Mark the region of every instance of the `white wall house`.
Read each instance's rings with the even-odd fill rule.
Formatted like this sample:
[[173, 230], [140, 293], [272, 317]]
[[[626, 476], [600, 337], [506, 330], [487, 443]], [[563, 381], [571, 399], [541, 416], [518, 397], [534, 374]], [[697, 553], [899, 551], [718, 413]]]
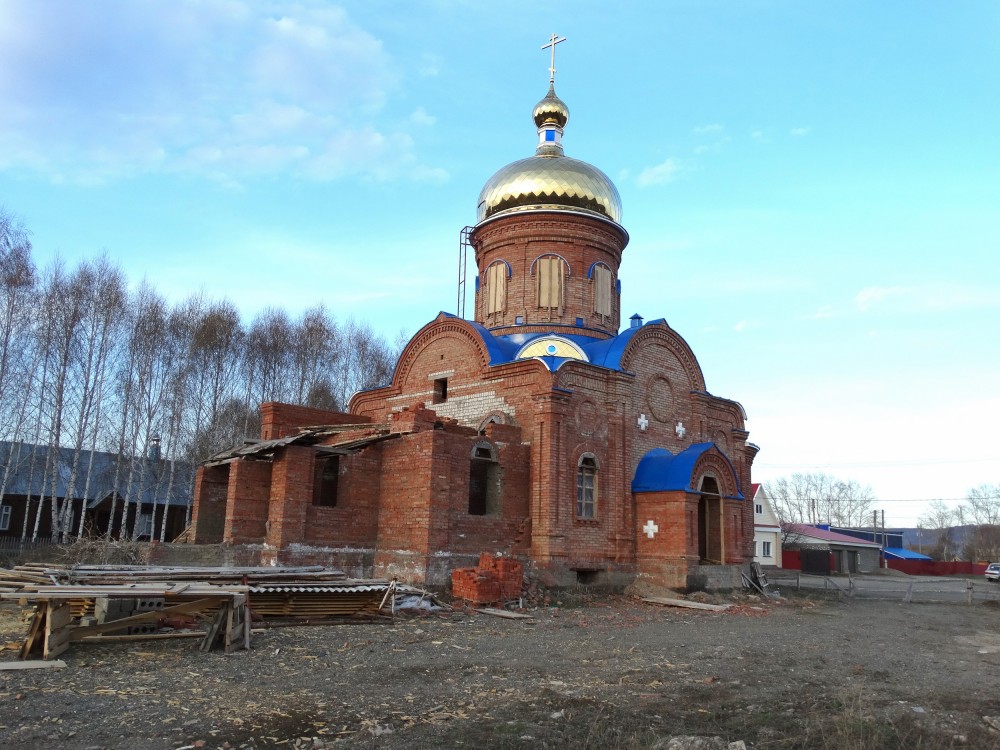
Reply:
[[751, 484], [751, 495], [754, 506], [754, 561], [760, 564], [781, 567], [781, 531], [779, 522], [764, 488], [759, 484]]

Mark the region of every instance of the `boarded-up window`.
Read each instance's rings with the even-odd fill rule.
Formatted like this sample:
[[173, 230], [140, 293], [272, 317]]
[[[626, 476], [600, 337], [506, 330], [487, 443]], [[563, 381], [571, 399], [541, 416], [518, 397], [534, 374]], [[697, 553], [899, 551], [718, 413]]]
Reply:
[[487, 314], [503, 313], [506, 308], [506, 291], [507, 267], [505, 263], [497, 262], [488, 267], [486, 275]]
[[594, 291], [594, 312], [599, 315], [609, 317], [612, 315], [612, 298], [613, 276], [611, 271], [607, 266], [599, 265], [594, 268], [592, 279]]
[[564, 264], [561, 258], [555, 257], [544, 257], [537, 260], [535, 270], [538, 306], [544, 308], [557, 308], [561, 312], [563, 304], [564, 272]]

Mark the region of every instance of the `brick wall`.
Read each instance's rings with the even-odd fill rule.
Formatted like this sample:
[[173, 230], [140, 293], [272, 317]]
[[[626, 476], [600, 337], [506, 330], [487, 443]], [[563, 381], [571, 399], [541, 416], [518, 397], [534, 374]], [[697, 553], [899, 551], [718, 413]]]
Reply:
[[357, 424], [370, 421], [348, 412], [339, 412], [277, 402], [266, 402], [261, 404], [261, 438], [267, 440], [297, 434], [302, 427], [326, 425]]
[[307, 512], [312, 503], [315, 453], [311, 446], [290, 445], [277, 451], [274, 458], [271, 479], [266, 544], [279, 548], [302, 542], [305, 536]]
[[224, 541], [231, 544], [264, 543], [268, 513], [272, 464], [266, 461], [240, 460], [227, 465], [230, 467], [226, 509]]
[[426, 430], [384, 443], [382, 447], [383, 468], [379, 506], [377, 546], [379, 550], [409, 550], [423, 555], [428, 552], [432, 497], [435, 492], [434, 444], [440, 431]]
[[196, 543], [209, 544], [221, 542], [224, 534], [229, 474], [229, 465], [207, 467], [202, 466], [197, 469], [195, 481], [194, 502], [192, 513], [192, 541]]
[[307, 508], [305, 534], [303, 540], [307, 545], [368, 548], [374, 547], [377, 538], [382, 469], [382, 446], [377, 444], [351, 456], [344, 456], [339, 459], [340, 471], [337, 494], [337, 504], [331, 508], [311, 505]]

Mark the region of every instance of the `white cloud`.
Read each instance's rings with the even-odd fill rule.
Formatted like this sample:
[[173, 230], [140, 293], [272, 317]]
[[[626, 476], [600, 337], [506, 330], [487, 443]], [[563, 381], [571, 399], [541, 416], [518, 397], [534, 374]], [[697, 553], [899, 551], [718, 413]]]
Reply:
[[637, 179], [637, 183], [639, 187], [646, 187], [668, 183], [674, 180], [681, 168], [679, 161], [671, 157], [657, 165], [645, 168], [639, 175]]
[[790, 130], [790, 134], [794, 136], [799, 137], [806, 135], [810, 132], [811, 128], [807, 127], [795, 127]]
[[418, 107], [409, 117], [410, 121], [417, 125], [426, 126], [432, 126], [437, 122], [437, 118], [427, 113], [424, 107]]
[[[401, 123], [379, 117], [399, 85], [392, 61], [379, 39], [353, 22], [343, 8], [314, 2], [288, 4], [277, 14], [271, 5], [250, 0], [153, 0], [140, 4], [127, 0], [107, 0], [99, 14], [90, 4], [37, 0], [30, 3], [0, 3], [0, 163], [0, 169], [38, 172], [55, 181], [100, 183], [148, 172], [185, 172], [233, 184], [257, 175], [284, 173], [321, 180], [350, 175], [382, 179], [434, 173], [436, 168], [417, 164], [415, 143], [402, 128], [433, 124], [433, 118], [421, 109]], [[359, 151], [347, 153], [345, 142]]]
[[723, 125], [716, 123], [694, 127], [691, 131], [696, 134], [713, 134], [722, 132], [724, 129]]
[[761, 130], [756, 130], [751, 132], [750, 136], [752, 140], [761, 143], [766, 143], [770, 142], [770, 141], [765, 132]]
[[858, 309], [862, 312], [866, 312], [875, 306], [883, 303], [888, 299], [908, 293], [910, 291], [902, 287], [866, 287], [856, 294], [855, 299]]
[[993, 289], [986, 286], [941, 282], [909, 286], [867, 287], [855, 294], [855, 303], [860, 312], [866, 313], [878, 307], [891, 312], [907, 313], [939, 312], [969, 309], [994, 309], [1000, 307], [1000, 298]]
[[442, 59], [439, 55], [429, 54], [424, 54], [422, 57], [417, 69], [419, 74], [424, 77], [434, 77], [438, 75], [442, 66]]

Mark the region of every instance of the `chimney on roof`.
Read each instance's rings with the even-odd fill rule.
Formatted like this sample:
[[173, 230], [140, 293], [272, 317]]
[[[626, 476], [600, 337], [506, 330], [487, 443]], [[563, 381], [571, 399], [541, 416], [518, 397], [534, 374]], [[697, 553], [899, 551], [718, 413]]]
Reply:
[[638, 328], [642, 327], [643, 323], [643, 318], [637, 313], [630, 317], [631, 324], [631, 328]]
[[154, 434], [150, 439], [150, 443], [147, 449], [147, 458], [156, 461], [161, 461], [161, 439], [158, 434]]

